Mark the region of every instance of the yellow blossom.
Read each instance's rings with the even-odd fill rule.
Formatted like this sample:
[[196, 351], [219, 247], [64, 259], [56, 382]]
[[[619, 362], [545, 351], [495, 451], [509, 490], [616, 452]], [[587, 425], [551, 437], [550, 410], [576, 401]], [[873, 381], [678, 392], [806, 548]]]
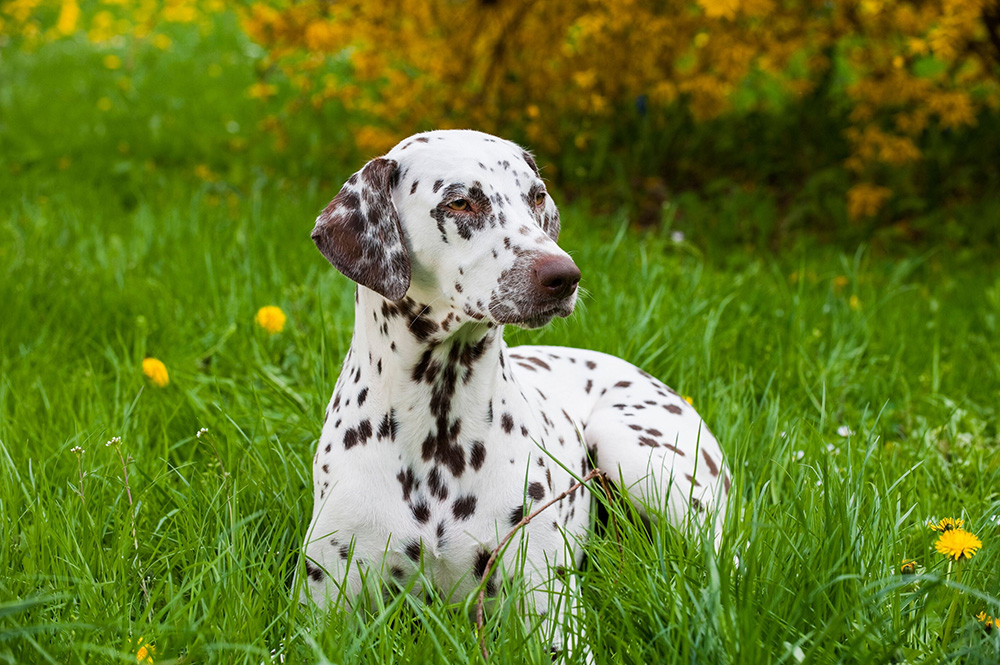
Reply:
[[705, 15], [711, 18], [727, 18], [731, 19], [735, 18], [739, 8], [739, 4], [738, 0], [699, 0], [698, 4], [704, 9]]
[[906, 575], [913, 575], [916, 570], [916, 561], [912, 560], [904, 560], [900, 567], [901, 574]]
[[166, 50], [171, 46], [172, 42], [171, 38], [161, 33], [157, 33], [159, 34], [154, 35], [151, 41], [153, 45], [157, 48], [161, 50]]
[[849, 306], [852, 310], [856, 311], [860, 310], [861, 306], [861, 302], [859, 298], [856, 294], [852, 294], [849, 299]]
[[211, 168], [204, 164], [200, 164], [195, 166], [194, 172], [197, 177], [202, 180], [208, 182], [216, 182], [219, 178], [211, 169]]
[[276, 334], [282, 331], [286, 322], [286, 316], [280, 308], [275, 306], [266, 306], [259, 309], [255, 317], [255, 322], [271, 334]]
[[851, 218], [855, 220], [876, 215], [892, 193], [890, 189], [862, 182], [855, 185], [848, 191], [848, 211]]
[[936, 522], [929, 520], [927, 526], [932, 530], [938, 532], [943, 532], [955, 529], [961, 529], [965, 520], [952, 518], [948, 518], [944, 518]]
[[256, 99], [266, 99], [273, 96], [277, 93], [277, 88], [275, 85], [262, 82], [257, 82], [250, 86], [247, 91], [248, 97]]
[[[153, 665], [154, 663], [155, 647], [140, 636], [135, 643], [136, 653], [135, 651], [137, 665]], [[129, 640], [130, 649], [133, 641]]]
[[682, 396], [682, 399], [689, 404], [693, 406], [693, 398], [690, 396], [685, 396]]
[[977, 620], [982, 623], [987, 631], [988, 631], [994, 628], [1000, 630], [1000, 617], [995, 618], [989, 615], [987, 615], [985, 611], [981, 611], [976, 617]]
[[943, 532], [935, 544], [936, 551], [955, 561], [972, 558], [982, 546], [980, 539], [973, 534], [962, 529], [954, 528]]
[[98, 100], [97, 105], [98, 109], [102, 111], [108, 111], [113, 107], [113, 103], [109, 97], [103, 97]]
[[144, 373], [151, 381], [155, 385], [159, 387], [165, 387], [169, 382], [169, 377], [168, 372], [163, 362], [158, 359], [151, 357], [147, 357], [142, 362], [142, 368]]
[[62, 3], [57, 23], [56, 29], [61, 35], [66, 36], [73, 34], [75, 32], [80, 12], [79, 6], [75, 0], [64, 0]]
[[103, 59], [103, 63], [106, 68], [111, 70], [115, 70], [119, 69], [122, 65], [122, 60], [118, 55], [112, 54], [107, 54]]

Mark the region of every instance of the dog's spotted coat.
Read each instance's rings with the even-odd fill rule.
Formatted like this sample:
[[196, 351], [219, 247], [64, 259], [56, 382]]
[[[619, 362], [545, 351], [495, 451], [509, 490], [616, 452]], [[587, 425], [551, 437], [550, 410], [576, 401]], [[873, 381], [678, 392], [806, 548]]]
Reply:
[[[493, 548], [528, 511], [554, 498], [597, 464], [646, 512], [647, 507], [676, 523], [693, 511], [707, 516], [724, 507], [731, 485], [720, 447], [694, 409], [663, 383], [621, 359], [588, 350], [539, 346], [508, 349], [502, 339], [503, 324], [537, 327], [573, 311], [579, 270], [557, 244], [560, 218], [529, 153], [507, 141], [473, 131], [434, 131], [411, 137], [352, 176], [317, 220], [312, 238], [334, 266], [357, 283], [355, 333], [327, 412], [314, 464], [315, 504], [305, 547], [308, 595], [319, 604], [354, 605], [369, 591], [414, 583], [414, 593], [425, 593], [424, 582], [449, 599], [462, 599], [475, 590]], [[581, 489], [558, 502], [521, 532], [487, 587], [489, 595], [516, 564], [519, 547], [527, 555], [523, 572], [537, 612], [544, 615], [565, 581], [550, 572], [578, 559], [589, 524], [590, 500]]]

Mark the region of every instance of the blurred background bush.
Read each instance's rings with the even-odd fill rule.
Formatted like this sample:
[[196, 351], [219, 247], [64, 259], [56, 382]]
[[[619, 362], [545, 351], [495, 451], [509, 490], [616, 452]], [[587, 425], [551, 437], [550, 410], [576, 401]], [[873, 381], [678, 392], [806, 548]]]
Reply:
[[[113, 84], [109, 92], [92, 91], [99, 109], [111, 113], [121, 97], [125, 126], [142, 76], [148, 79], [144, 96], [162, 94], [161, 107], [131, 139], [108, 140], [109, 151], [126, 154], [161, 139], [162, 150], [152, 162], [194, 160], [201, 179], [241, 181], [254, 165], [289, 175], [338, 177], [415, 131], [446, 127], [470, 127], [502, 135], [533, 148], [561, 193], [603, 211], [626, 208], [637, 225], [677, 227], [694, 236], [776, 248], [806, 232], [830, 240], [882, 244], [942, 241], [967, 246], [1000, 243], [1000, 0], [891, 1], [765, 0], [441, 0], [233, 2], [229, 0], [3, 0], [0, 11], [3, 51], [40, 55], [66, 42], [93, 48], [92, 61], [65, 65], [103, 68]], [[229, 110], [222, 151], [209, 136], [199, 145], [204, 109], [184, 109], [185, 86], [216, 86], [225, 98], [236, 85], [259, 105], [241, 119]], [[157, 80], [154, 54], [187, 47], [208, 37], [228, 44], [237, 57], [228, 69], [208, 60], [184, 81]], [[5, 137], [14, 171], [31, 162], [30, 135]], [[67, 134], [62, 140], [73, 142], [71, 101], [65, 103]], [[182, 148], [168, 138], [180, 131], [192, 135]]]

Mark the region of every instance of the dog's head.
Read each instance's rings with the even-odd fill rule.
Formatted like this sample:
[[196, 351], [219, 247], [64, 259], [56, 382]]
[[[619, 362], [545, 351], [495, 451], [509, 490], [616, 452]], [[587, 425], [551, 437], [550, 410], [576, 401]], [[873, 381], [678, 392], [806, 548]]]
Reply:
[[426, 132], [404, 140], [383, 157], [375, 158], [352, 176], [318, 218], [311, 236], [324, 256], [346, 276], [393, 302], [408, 296], [437, 310], [450, 306], [465, 318], [526, 327], [540, 327], [556, 316], [568, 316], [574, 308], [580, 272], [568, 255], [556, 245], [560, 227], [559, 214], [529, 153], [511, 142], [467, 129]]

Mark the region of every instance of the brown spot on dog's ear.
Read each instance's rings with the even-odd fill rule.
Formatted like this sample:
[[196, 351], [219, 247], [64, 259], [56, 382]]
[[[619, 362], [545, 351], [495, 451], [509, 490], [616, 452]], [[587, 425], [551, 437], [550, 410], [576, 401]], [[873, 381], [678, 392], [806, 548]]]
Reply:
[[350, 179], [318, 217], [311, 236], [321, 253], [345, 276], [393, 301], [403, 299], [409, 287], [411, 272], [408, 252], [398, 213], [392, 199], [392, 189], [398, 183], [398, 162], [380, 157], [372, 160]]

